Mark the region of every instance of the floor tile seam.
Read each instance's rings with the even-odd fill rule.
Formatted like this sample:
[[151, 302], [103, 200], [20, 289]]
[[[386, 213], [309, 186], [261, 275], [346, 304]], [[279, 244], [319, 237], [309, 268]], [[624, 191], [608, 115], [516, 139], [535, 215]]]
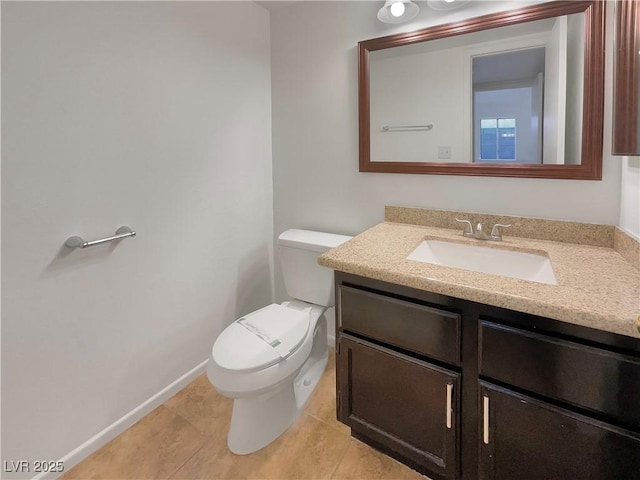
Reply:
[[188, 418], [182, 414], [178, 411], [170, 407], [165, 404], [160, 405], [164, 407], [166, 407], [165, 408], [185, 421], [191, 426], [199, 433], [203, 436], [206, 437], [213, 436], [207, 432], [202, 430], [199, 426], [194, 423]]
[[[404, 468], [406, 468], [416, 473], [424, 478], [424, 480], [432, 480], [431, 478], [419, 472], [413, 468], [403, 463], [397, 459], [392, 456], [385, 453], [381, 451], [361, 440], [354, 438], [352, 438], [354, 445], [359, 443], [366, 447], [371, 449], [379, 453], [387, 458], [394, 463]], [[401, 480], [402, 477], [398, 478], [390, 478], [386, 480]]]
[[206, 438], [204, 435], [201, 436], [205, 437], [202, 443], [199, 448], [194, 451], [192, 455], [191, 455], [168, 477], [168, 480], [177, 480], [176, 476], [181, 469], [204, 448], [207, 443]]
[[207, 444], [208, 438], [209, 436], [204, 432], [196, 425], [183, 415], [179, 412], [167, 405], [170, 399], [161, 405], [171, 413], [178, 417], [185, 422], [190, 426], [199, 434], [201, 442], [199, 447], [183, 462], [167, 477], [169, 480], [173, 479], [176, 474]]
[[[336, 462], [331, 472], [324, 480], [331, 480], [351, 444], [351, 436], [346, 434], [347, 438], [347, 444], [339, 458]], [[307, 416], [314, 420], [318, 422], [322, 425], [328, 427], [335, 432], [342, 434], [339, 429], [338, 429], [327, 422], [305, 411], [303, 411], [303, 416]]]
[[352, 446], [354, 444], [353, 440], [354, 440], [350, 435], [348, 441], [346, 448], [345, 448], [343, 453], [338, 461], [329, 478], [329, 480], [333, 480], [335, 477], [335, 475], [338, 470], [348, 451]]
[[[342, 429], [323, 419], [311, 413], [305, 411], [304, 414], [313, 418], [314, 419], [319, 421], [325, 425], [326, 425], [330, 427], [334, 430], [339, 432], [343, 434]], [[345, 432], [344, 433], [346, 436], [350, 436], [349, 433]]]

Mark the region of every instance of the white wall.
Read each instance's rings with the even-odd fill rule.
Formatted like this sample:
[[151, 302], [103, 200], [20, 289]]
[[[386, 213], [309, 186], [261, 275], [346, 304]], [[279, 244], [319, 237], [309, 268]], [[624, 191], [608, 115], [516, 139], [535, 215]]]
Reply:
[[[251, 2], [2, 2], [2, 460], [57, 460], [203, 361], [208, 357], [216, 335], [235, 318], [272, 300], [272, 196], [269, 13]], [[71, 251], [62, 246], [66, 238], [77, 233], [89, 240], [111, 235], [121, 225], [130, 225], [139, 235], [116, 245]]]
[[399, 26], [384, 25], [375, 18], [381, 2], [309, 2], [276, 10], [271, 13], [272, 51], [273, 150], [275, 234], [292, 227], [312, 228], [353, 235], [383, 220], [384, 205], [401, 205], [497, 213], [610, 224], [617, 223], [619, 215], [620, 161], [604, 161], [602, 181], [591, 181], [365, 173], [358, 173], [357, 41], [384, 35], [413, 30], [433, 24], [488, 12], [492, 9], [504, 8], [505, 3], [472, 2], [463, 10], [449, 12], [448, 16], [421, 6], [422, 11], [415, 21]]
[[629, 233], [633, 235], [636, 239], [640, 240], [640, 155], [633, 157], [622, 157], [622, 164], [621, 193], [621, 203], [619, 225]]

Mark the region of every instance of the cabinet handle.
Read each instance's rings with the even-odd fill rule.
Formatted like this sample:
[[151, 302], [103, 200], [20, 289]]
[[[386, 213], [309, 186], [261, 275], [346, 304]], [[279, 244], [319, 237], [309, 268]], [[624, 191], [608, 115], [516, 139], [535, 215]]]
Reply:
[[452, 405], [453, 387], [453, 383], [448, 383], [446, 387], [447, 388], [446, 393], [446, 427], [451, 430], [452, 427]]
[[488, 395], [484, 395], [483, 398], [483, 440], [484, 444], [489, 444], [489, 399]]
[[340, 329], [342, 326], [342, 316], [341, 312], [342, 294], [342, 289], [340, 286], [337, 290], [337, 296], [338, 296], [334, 311], [336, 315], [337, 321], [337, 325]]

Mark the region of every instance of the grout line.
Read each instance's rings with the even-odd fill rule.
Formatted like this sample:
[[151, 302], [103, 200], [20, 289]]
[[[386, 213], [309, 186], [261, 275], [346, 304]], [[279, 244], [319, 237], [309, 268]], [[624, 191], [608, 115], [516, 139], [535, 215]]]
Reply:
[[351, 447], [353, 444], [353, 439], [349, 434], [349, 440], [345, 449], [343, 453], [332, 472], [329, 478], [330, 480], [334, 478], [337, 471], [342, 462], [346, 456], [347, 452]]
[[207, 442], [205, 437], [201, 446], [179, 466], [168, 478], [168, 480], [172, 480], [176, 479], [175, 475], [193, 458], [203, 449]]
[[208, 438], [210, 435], [206, 432], [203, 431], [196, 425], [183, 415], [179, 412], [170, 407], [165, 404], [161, 405], [166, 408], [168, 410], [175, 415], [179, 417], [186, 422], [196, 430], [197, 432], [203, 436]]
[[[340, 427], [321, 418], [311, 413], [309, 413], [305, 411], [304, 413], [309, 416], [319, 421], [324, 424], [341, 433], [343, 433], [341, 428]], [[351, 435], [347, 432], [344, 433], [348, 436], [350, 436]], [[345, 425], [344, 426], [345, 428], [349, 428]]]

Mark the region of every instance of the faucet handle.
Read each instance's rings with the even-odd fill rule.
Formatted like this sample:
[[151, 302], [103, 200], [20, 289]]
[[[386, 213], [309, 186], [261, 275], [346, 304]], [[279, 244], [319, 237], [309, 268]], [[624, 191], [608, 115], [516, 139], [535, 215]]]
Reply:
[[491, 233], [491, 237], [495, 237], [501, 240], [502, 238], [500, 228], [507, 228], [511, 226], [511, 224], [495, 224], [492, 229]]
[[466, 234], [473, 234], [473, 227], [470, 221], [466, 219], [461, 219], [455, 218], [456, 221], [465, 224], [463, 231], [463, 235]]

